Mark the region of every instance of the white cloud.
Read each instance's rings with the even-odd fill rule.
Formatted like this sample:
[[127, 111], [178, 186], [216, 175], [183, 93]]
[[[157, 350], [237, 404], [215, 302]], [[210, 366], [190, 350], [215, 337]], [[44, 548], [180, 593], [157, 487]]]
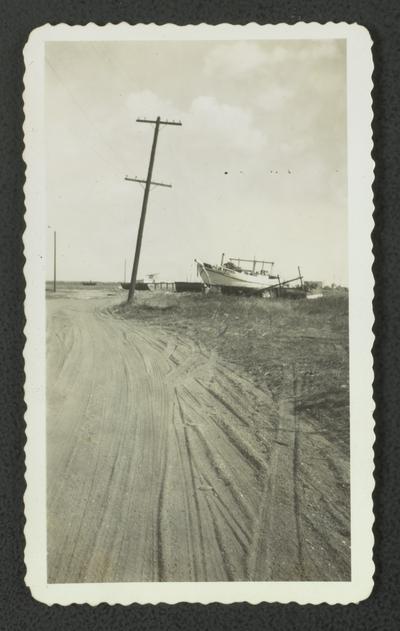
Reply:
[[293, 90], [278, 84], [268, 84], [263, 92], [258, 95], [254, 101], [257, 106], [268, 112], [279, 111], [282, 107], [286, 107], [293, 94]]
[[222, 103], [213, 96], [199, 96], [194, 99], [186, 111], [181, 110], [170, 101], [162, 98], [148, 90], [130, 94], [128, 98], [128, 108], [134, 121], [145, 112], [147, 118], [160, 117], [176, 120], [181, 120], [185, 130], [185, 135], [189, 134], [195, 136], [199, 142], [205, 138], [212, 139], [213, 143], [243, 150], [251, 150], [258, 149], [264, 145], [265, 141], [264, 135], [255, 127], [251, 113], [244, 109], [232, 104]]
[[127, 99], [127, 106], [132, 116], [135, 120], [139, 117], [145, 117], [149, 119], [155, 118], [159, 115], [164, 118], [175, 119], [177, 118], [178, 110], [170, 100], [160, 97], [150, 90], [144, 90], [138, 92], [130, 93]]
[[205, 70], [206, 74], [229, 75], [239, 75], [253, 71], [264, 64], [267, 60], [267, 55], [257, 43], [240, 41], [242, 42], [221, 44], [213, 48], [205, 60]]
[[332, 41], [316, 40], [315, 42], [305, 41], [293, 42], [291, 46], [284, 45], [278, 42], [269, 44], [268, 49], [254, 41], [231, 42], [214, 46], [206, 58], [204, 68], [206, 75], [212, 75], [242, 78], [247, 74], [269, 67], [278, 68], [286, 64], [317, 61], [336, 58], [342, 41]]
[[315, 60], [320, 62], [326, 59], [332, 59], [337, 58], [341, 47], [343, 46], [343, 40], [316, 40], [311, 47], [308, 41], [303, 44], [298, 51], [295, 52], [295, 56], [299, 61]]
[[193, 100], [190, 111], [189, 125], [192, 131], [196, 129], [199, 133], [212, 132], [213, 136], [219, 137], [220, 141], [241, 149], [258, 149], [264, 145], [265, 141], [264, 135], [257, 129], [254, 126], [251, 114], [247, 111], [239, 107], [218, 102], [216, 98], [211, 96], [201, 96]]

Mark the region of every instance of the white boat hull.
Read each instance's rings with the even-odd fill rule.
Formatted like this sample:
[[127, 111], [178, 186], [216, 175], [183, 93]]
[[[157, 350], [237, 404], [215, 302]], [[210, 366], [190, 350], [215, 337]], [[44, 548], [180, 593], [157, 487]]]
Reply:
[[223, 287], [239, 289], [261, 291], [277, 285], [277, 280], [260, 274], [256, 275], [247, 274], [244, 272], [229, 270], [225, 268], [221, 269], [210, 268], [209, 266], [199, 265], [199, 274], [204, 283], [208, 286]]

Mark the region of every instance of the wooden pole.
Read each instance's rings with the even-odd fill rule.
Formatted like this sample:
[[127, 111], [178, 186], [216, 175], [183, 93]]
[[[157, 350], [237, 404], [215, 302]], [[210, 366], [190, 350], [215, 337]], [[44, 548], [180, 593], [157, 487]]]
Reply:
[[56, 292], [56, 231], [54, 231], [53, 236], [53, 264], [54, 268], [53, 283], [53, 291]]
[[303, 289], [304, 287], [303, 282], [303, 278], [301, 274], [300, 268], [298, 265], [298, 271], [300, 280], [301, 288]]
[[156, 148], [160, 124], [160, 117], [157, 117], [155, 124], [154, 133], [147, 176], [142, 206], [141, 215], [138, 232], [136, 244], [135, 254], [128, 296], [128, 302], [132, 302], [134, 294], [138, 268], [141, 247], [146, 213], [151, 183], [151, 180], [155, 157]]
[[150, 157], [147, 177], [145, 181], [135, 178], [125, 178], [126, 180], [135, 181], [141, 183], [145, 183], [145, 187], [140, 220], [138, 231], [133, 265], [128, 295], [128, 302], [132, 302], [135, 290], [142, 240], [148, 200], [151, 185], [171, 187], [170, 186], [159, 182], [152, 182], [151, 178], [154, 164], [157, 141], [160, 125], [176, 125], [181, 126], [181, 122], [161, 120], [159, 115], [156, 120], [141, 119], [137, 118], [137, 122], [155, 124], [153, 140]]

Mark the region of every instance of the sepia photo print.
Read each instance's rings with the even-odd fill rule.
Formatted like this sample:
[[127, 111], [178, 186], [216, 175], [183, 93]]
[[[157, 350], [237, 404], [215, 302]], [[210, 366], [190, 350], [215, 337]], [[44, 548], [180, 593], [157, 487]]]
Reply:
[[[366, 204], [354, 202], [352, 131], [358, 113], [350, 110], [349, 74], [357, 60], [351, 34], [365, 45], [366, 32], [342, 25], [296, 25], [264, 36], [262, 27], [209, 27], [127, 27], [128, 37], [113, 27], [47, 27], [41, 39], [39, 108], [42, 113], [39, 177], [42, 186], [37, 221], [40, 284], [43, 363], [41, 441], [42, 568], [45, 585], [59, 595], [67, 584], [93, 589], [100, 584], [172, 585], [208, 584], [238, 585], [231, 600], [249, 597], [239, 586], [287, 584], [288, 601], [296, 586], [309, 584], [308, 603], [322, 596], [329, 601], [329, 585], [351, 586], [358, 575], [356, 529], [365, 527], [367, 543], [372, 512], [366, 496], [366, 520], [354, 512], [353, 495], [362, 483], [362, 468], [352, 454], [356, 417], [365, 421], [366, 493], [372, 488], [372, 458], [368, 461], [371, 426], [368, 362], [365, 385], [366, 415], [356, 411], [364, 395], [352, 394], [352, 347], [368, 355], [370, 338], [352, 343], [355, 308], [362, 308], [369, 323], [369, 289], [370, 155], [357, 145], [367, 167]], [[359, 256], [354, 248], [354, 213], [366, 213], [366, 236]], [[177, 596], [159, 596], [167, 602], [192, 598], [178, 588]], [[357, 270], [367, 275], [361, 304]], [[28, 197], [31, 157], [27, 143]]]

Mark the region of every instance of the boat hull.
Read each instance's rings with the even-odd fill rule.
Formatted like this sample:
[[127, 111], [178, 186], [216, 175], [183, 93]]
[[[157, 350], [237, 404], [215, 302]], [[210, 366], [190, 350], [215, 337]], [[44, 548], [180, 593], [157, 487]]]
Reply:
[[[149, 286], [147, 283], [139, 282], [137, 284], [136, 282], [135, 289], [138, 290], [149, 290]], [[129, 290], [130, 286], [130, 283], [122, 282], [121, 283], [121, 288], [125, 290]]]
[[207, 286], [212, 286], [235, 290], [254, 291], [262, 291], [277, 285], [277, 279], [261, 275], [252, 275], [232, 270], [222, 269], [217, 269], [207, 265], [199, 265], [198, 273], [203, 281]]

